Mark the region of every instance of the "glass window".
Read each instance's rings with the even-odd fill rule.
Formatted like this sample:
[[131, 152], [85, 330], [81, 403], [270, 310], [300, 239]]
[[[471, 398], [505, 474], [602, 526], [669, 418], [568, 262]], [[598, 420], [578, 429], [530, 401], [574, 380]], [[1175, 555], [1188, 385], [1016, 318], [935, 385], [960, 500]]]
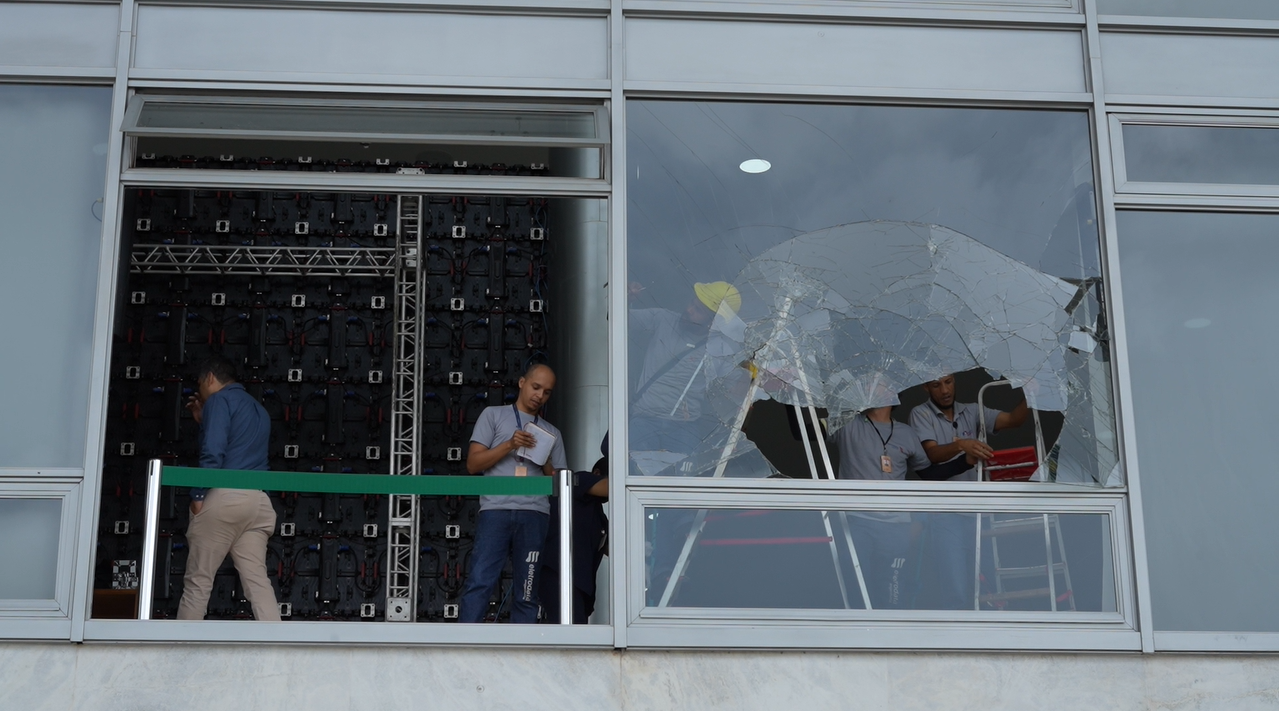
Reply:
[[544, 106], [417, 104], [401, 102], [369, 102], [352, 104], [287, 101], [260, 102], [230, 99], [138, 95], [132, 102], [126, 118], [126, 132], [138, 137], [133, 167], [356, 173], [395, 173], [399, 171], [454, 174], [602, 178], [602, 152], [608, 138], [604, 110], [591, 106], [550, 108]]
[[1142, 497], [1155, 629], [1183, 631], [1279, 631], [1279, 612], [1272, 592], [1279, 587], [1279, 569], [1269, 563], [1272, 543], [1279, 535], [1273, 504], [1279, 497], [1279, 480], [1252, 450], [1271, 440], [1274, 428], [1260, 417], [1279, 396], [1279, 389], [1267, 375], [1279, 342], [1269, 316], [1279, 309], [1279, 292], [1271, 267], [1279, 255], [1279, 218], [1274, 215], [1120, 212], [1118, 222], [1138, 453], [1143, 482]]
[[62, 501], [58, 499], [24, 498], [0, 498], [0, 539], [11, 543], [0, 548], [0, 570], [8, 571], [0, 577], [0, 600], [53, 600], [56, 594], [58, 554], [62, 512]]
[[208, 170], [344, 173], [396, 173], [404, 169], [425, 174], [443, 174], [501, 176], [543, 176], [600, 179], [603, 168], [600, 148], [416, 143], [377, 141], [213, 138], [158, 136], [139, 136], [132, 164], [136, 168], [178, 168]]
[[[632, 101], [628, 113], [630, 420], [631, 473], [644, 475], [881, 478], [976, 478], [976, 470], [922, 472], [953, 457], [985, 430], [1003, 458], [1029, 456], [1030, 467], [991, 469], [985, 478], [1015, 478], [1112, 485], [1120, 483], [1115, 453], [1087, 115], [1081, 112], [904, 107]], [[848, 446], [840, 431], [873, 409], [891, 407], [898, 429], [885, 422], [880, 440]], [[946, 448], [898, 464], [881, 459], [892, 445], [910, 449], [913, 429], [933, 429], [941, 417], [946, 427], [917, 438]], [[923, 386], [956, 373], [949, 395]], [[1013, 387], [981, 388], [1002, 377]]]
[[1098, 9], [1101, 14], [1116, 15], [1242, 19], [1279, 20], [1279, 6], [1271, 0], [1099, 0]]
[[357, 135], [482, 137], [487, 138], [512, 137], [543, 139], [598, 139], [597, 120], [593, 110], [559, 111], [400, 105], [357, 106], [319, 105], [288, 102], [279, 104], [182, 100], [160, 97], [138, 97], [139, 106], [130, 132], [143, 132], [147, 129], [163, 129], [194, 135], [225, 132], [260, 134], [264, 133]]
[[1124, 124], [1123, 129], [1124, 164], [1128, 181], [1270, 185], [1279, 184], [1279, 128]]
[[917, 512], [646, 508], [646, 606], [653, 607], [945, 610], [976, 610], [992, 612], [1106, 612], [1116, 610], [1109, 516], [1102, 514]]
[[66, 86], [0, 85], [0, 156], [0, 243], [5, 251], [0, 263], [0, 300], [9, 305], [3, 319], [7, 335], [0, 343], [0, 360], [6, 403], [0, 414], [0, 467], [81, 467], [83, 462], [102, 217], [111, 89]]

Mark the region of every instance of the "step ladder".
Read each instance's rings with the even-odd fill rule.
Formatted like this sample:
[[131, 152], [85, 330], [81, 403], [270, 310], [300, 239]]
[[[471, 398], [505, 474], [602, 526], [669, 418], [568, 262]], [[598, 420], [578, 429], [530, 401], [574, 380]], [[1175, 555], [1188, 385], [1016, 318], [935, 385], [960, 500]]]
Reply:
[[[1047, 597], [1052, 612], [1059, 611], [1059, 605], [1065, 603], [1073, 612], [1076, 607], [1066, 553], [1058, 514], [1027, 515], [1018, 513], [1010, 514], [992, 514], [978, 514], [977, 552], [975, 568], [974, 609], [980, 610], [985, 605], [998, 608], [1010, 601]], [[1041, 565], [1017, 566], [1006, 565], [1000, 556], [1000, 538], [1042, 536], [1045, 563]], [[994, 592], [981, 593], [981, 556], [984, 539], [989, 540], [994, 571]], [[1047, 581], [1045, 587], [1009, 589], [1008, 581], [1039, 577]], [[1058, 576], [1065, 585], [1059, 593]], [[987, 525], [983, 531], [983, 518]]]
[[[1052, 612], [1058, 611], [1060, 603], [1066, 603], [1073, 612], [1076, 607], [1065, 548], [1058, 514], [1029, 515], [1020, 513], [1004, 514], [982, 514], [977, 515], [974, 584], [974, 610], [981, 610], [983, 605], [1002, 607], [1010, 601], [1047, 597]], [[996, 451], [989, 462], [978, 462], [977, 468], [979, 481], [1027, 481], [1036, 475], [1047, 476], [1044, 440], [1038, 412], [1032, 409], [1035, 433], [1035, 446]], [[999, 544], [1000, 538], [1036, 536], [1043, 538], [1044, 565], [1006, 566], [1001, 559]], [[994, 570], [994, 592], [983, 594], [981, 590], [981, 565], [984, 540], [989, 540]], [[984, 397], [988, 388], [1012, 385], [1007, 379], [983, 385], [977, 396], [979, 442], [987, 442]], [[1046, 581], [1046, 587], [1008, 589], [1007, 581], [1041, 577]], [[1064, 592], [1058, 593], [1058, 575], [1063, 579]]]

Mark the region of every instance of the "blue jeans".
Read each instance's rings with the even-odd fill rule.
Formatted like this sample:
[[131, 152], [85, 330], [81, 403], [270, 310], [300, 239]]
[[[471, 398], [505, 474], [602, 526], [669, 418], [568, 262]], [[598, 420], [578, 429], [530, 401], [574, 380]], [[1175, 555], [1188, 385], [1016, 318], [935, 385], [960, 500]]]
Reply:
[[482, 623], [488, 608], [488, 603], [500, 579], [502, 570], [509, 556], [513, 566], [511, 623], [536, 624], [539, 605], [537, 597], [537, 576], [541, 566], [539, 559], [546, 539], [550, 517], [540, 511], [493, 509], [479, 512], [470, 569], [460, 600], [459, 621], [466, 623]]
[[975, 514], [957, 513], [935, 513], [927, 515], [928, 533], [928, 553], [937, 576], [938, 592], [938, 609], [951, 610], [973, 609], [974, 599], [973, 577], [977, 518]]

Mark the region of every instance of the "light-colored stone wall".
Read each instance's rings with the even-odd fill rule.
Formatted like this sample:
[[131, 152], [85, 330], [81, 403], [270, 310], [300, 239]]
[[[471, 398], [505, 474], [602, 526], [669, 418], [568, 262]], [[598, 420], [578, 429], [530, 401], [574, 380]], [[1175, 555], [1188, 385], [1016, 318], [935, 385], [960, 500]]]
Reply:
[[0, 645], [0, 711], [161, 711], [219, 709], [278, 711], [549, 709], [592, 711], [654, 709], [799, 710], [851, 709], [1023, 711], [1160, 709], [1245, 711], [1279, 709], [1279, 656], [935, 653], [680, 652], [293, 646], [15, 643]]

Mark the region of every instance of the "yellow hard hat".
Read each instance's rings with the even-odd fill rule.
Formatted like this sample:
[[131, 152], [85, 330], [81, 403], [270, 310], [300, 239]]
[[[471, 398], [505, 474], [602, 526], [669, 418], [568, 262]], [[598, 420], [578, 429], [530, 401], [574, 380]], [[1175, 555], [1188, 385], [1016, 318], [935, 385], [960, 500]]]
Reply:
[[724, 281], [718, 281], [709, 283], [694, 283], [694, 290], [697, 297], [705, 306], [713, 312], [718, 313], [721, 305], [726, 305], [734, 314], [741, 308], [741, 298], [740, 293], [736, 287]]

